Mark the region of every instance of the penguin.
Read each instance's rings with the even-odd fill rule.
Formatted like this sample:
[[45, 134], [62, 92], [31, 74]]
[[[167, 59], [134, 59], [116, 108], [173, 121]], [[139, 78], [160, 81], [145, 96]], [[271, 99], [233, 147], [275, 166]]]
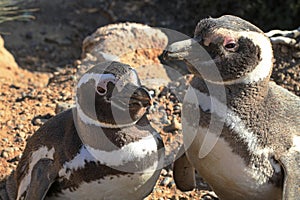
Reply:
[[159, 176], [164, 160], [164, 148], [161, 137], [151, 126], [146, 116], [147, 109], [152, 103], [151, 96], [146, 88], [142, 86], [135, 70], [128, 65], [117, 62], [104, 62], [96, 65], [83, 74], [79, 80], [76, 89], [75, 107], [65, 111], [48, 120], [45, 124], [38, 129], [28, 141], [26, 147], [15, 172], [6, 180], [6, 197], [1, 198], [12, 200], [17, 199], [90, 199], [133, 199], [140, 200], [147, 196], [152, 190]]
[[194, 37], [187, 40], [176, 42], [168, 46], [164, 54], [165, 59], [183, 60], [194, 77], [191, 82], [183, 103], [183, 146], [173, 168], [174, 178], [178, 189], [185, 191], [192, 190], [195, 186], [195, 170], [211, 187], [220, 199], [227, 200], [237, 199], [241, 200], [266, 199], [272, 200], [279, 199], [300, 199], [300, 98], [287, 90], [270, 81], [270, 77], [273, 66], [273, 53], [271, 44], [268, 37], [259, 28], [247, 21], [235, 16], [225, 15], [218, 18], [207, 18], [200, 20], [195, 29]]

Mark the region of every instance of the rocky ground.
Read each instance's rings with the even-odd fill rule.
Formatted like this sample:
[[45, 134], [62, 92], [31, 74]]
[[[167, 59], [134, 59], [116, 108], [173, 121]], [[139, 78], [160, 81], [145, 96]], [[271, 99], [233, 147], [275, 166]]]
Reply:
[[[28, 139], [42, 124], [66, 106], [73, 102], [74, 88], [79, 61], [83, 39], [101, 26], [118, 21], [124, 21], [126, 16], [132, 20], [136, 19], [130, 11], [135, 10], [137, 16], [148, 16], [148, 18], [138, 18], [149, 24], [163, 26], [192, 33], [190, 27], [195, 26], [190, 22], [180, 21], [181, 25], [175, 22], [170, 12], [163, 18], [160, 13], [154, 14], [155, 6], [149, 2], [144, 4], [136, 2], [132, 5], [128, 5], [123, 8], [116, 4], [98, 1], [101, 6], [97, 6], [94, 1], [70, 1], [54, 0], [52, 1], [30, 1], [28, 7], [37, 7], [41, 11], [34, 13], [36, 20], [28, 22], [11, 22], [0, 25], [0, 31], [6, 41], [6, 46], [14, 55], [19, 67], [15, 63], [11, 57], [7, 59], [7, 54], [0, 46], [0, 60], [0, 180], [9, 174], [16, 166]], [[181, 105], [172, 89], [184, 83], [186, 79], [182, 78], [178, 80], [170, 80], [168, 84], [164, 83], [160, 87], [156, 85], [153, 89], [155, 97], [154, 105], [149, 111], [149, 118], [154, 126], [162, 136], [167, 147], [168, 155], [172, 158], [172, 150], [177, 149], [180, 144], [181, 137], [180, 118], [180, 111]], [[274, 44], [274, 48], [276, 65], [271, 78], [279, 84], [300, 96], [300, 37], [295, 35], [295, 42], [287, 44]], [[208, 186], [199, 178], [196, 190], [189, 192], [181, 192], [177, 190], [172, 177], [172, 166], [168, 165], [162, 172], [153, 193], [146, 199], [216, 199], [215, 194], [209, 190]], [[139, 73], [147, 75], [143, 68]], [[160, 74], [159, 68], [153, 70]], [[116, 11], [123, 11], [122, 13]]]

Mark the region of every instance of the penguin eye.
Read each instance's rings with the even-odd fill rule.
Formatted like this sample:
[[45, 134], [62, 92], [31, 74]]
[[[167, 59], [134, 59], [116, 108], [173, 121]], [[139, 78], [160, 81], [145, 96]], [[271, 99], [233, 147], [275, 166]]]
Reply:
[[97, 86], [96, 90], [99, 95], [105, 95], [107, 91], [106, 89], [101, 87], [102, 86]]
[[111, 83], [115, 84], [116, 82], [116, 77], [114, 75], [110, 74], [102, 74], [101, 77], [98, 82], [96, 88], [96, 92], [100, 95], [102, 96], [106, 94], [108, 89], [108, 85], [110, 81]]
[[228, 42], [226, 45], [225, 43], [225, 48], [229, 50], [234, 49], [236, 47], [236, 43], [233, 41]]

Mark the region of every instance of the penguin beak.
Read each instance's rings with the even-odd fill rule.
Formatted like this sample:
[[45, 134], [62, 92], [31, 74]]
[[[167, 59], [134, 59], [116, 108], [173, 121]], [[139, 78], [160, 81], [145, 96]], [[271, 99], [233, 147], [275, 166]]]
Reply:
[[145, 87], [141, 86], [142, 87], [137, 88], [133, 93], [130, 99], [130, 104], [135, 104], [137, 103], [143, 106], [144, 107], [150, 107], [148, 106], [152, 105], [152, 99], [151, 95], [147, 89]]
[[121, 92], [116, 93], [112, 96], [111, 101], [115, 104], [119, 105], [119, 107], [128, 108], [128, 105], [130, 108], [134, 108], [149, 107], [151, 104], [152, 106], [152, 99], [151, 95], [148, 90], [144, 87], [142, 86], [138, 86], [130, 83], [125, 85]]
[[194, 45], [199, 44], [200, 41], [201, 43], [201, 39], [199, 38], [193, 38], [185, 40], [177, 42], [176, 42], [168, 46], [166, 50], [165, 50], [163, 54], [163, 58], [166, 60], [186, 60], [189, 56], [190, 58], [192, 48]]

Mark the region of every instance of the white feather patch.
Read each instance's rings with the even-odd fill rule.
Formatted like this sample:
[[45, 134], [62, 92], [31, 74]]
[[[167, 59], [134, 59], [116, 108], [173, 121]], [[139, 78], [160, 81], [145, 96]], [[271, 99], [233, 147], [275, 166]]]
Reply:
[[[153, 135], [150, 135], [139, 140], [135, 142], [130, 143], [117, 150], [111, 151], [105, 151], [93, 148], [87, 145], [82, 146], [78, 154], [70, 161], [65, 163], [59, 173], [60, 178], [69, 178], [71, 174], [71, 171], [77, 170], [84, 167], [87, 162], [94, 161], [98, 161], [102, 164], [108, 166], [114, 167], [120, 166], [134, 160], [138, 159], [142, 159], [146, 156], [154, 152], [157, 152], [157, 146], [156, 141]], [[150, 170], [157, 169], [155, 168]]]
[[112, 74], [106, 74], [90, 73], [85, 73], [80, 79], [77, 85], [77, 88], [80, 88], [82, 84], [84, 84], [91, 80], [95, 80], [95, 89], [100, 80], [115, 80], [115, 82], [117, 81], [115, 76]]
[[98, 160], [104, 163], [108, 166], [120, 166], [130, 161], [132, 161], [136, 159], [140, 159], [144, 158], [147, 154], [150, 154], [157, 151], [157, 145], [153, 135], [149, 135], [149, 136], [143, 138], [137, 141], [133, 142], [130, 143], [117, 150], [111, 151], [109, 152], [96, 149], [93, 148], [87, 145], [86, 147], [91, 154]]
[[[270, 149], [262, 148], [259, 147], [258, 140], [255, 134], [250, 131], [249, 130], [245, 125], [241, 118], [234, 112], [231, 109], [227, 108], [227, 116], [225, 122], [225, 123], [228, 127], [236, 132], [246, 143], [248, 147], [248, 150], [254, 153], [261, 154], [265, 153], [270, 151]], [[220, 117], [225, 117], [221, 115], [218, 111], [218, 109], [214, 109], [211, 105], [219, 105], [215, 107], [225, 107], [227, 106], [220, 102], [215, 98], [199, 91], [200, 90], [194, 90], [197, 95], [200, 108], [205, 111], [209, 110], [211, 112], [209, 113], [214, 113]], [[213, 104], [209, 102], [214, 102]]]
[[215, 82], [213, 83], [220, 84], [224, 84], [228, 85], [233, 84], [242, 83], [246, 84], [253, 83], [260, 81], [268, 77], [270, 74], [273, 67], [273, 53], [272, 46], [269, 39], [263, 34], [260, 33], [247, 31], [248, 32], [240, 32], [239, 35], [240, 36], [250, 39], [252, 42], [260, 48], [261, 54], [260, 56], [262, 59], [258, 64], [254, 70], [247, 74], [247, 75], [237, 79], [233, 80], [226, 81], [220, 82]]
[[104, 128], [122, 128], [131, 126], [136, 124], [139, 119], [131, 123], [125, 124], [112, 124], [101, 122], [99, 122], [99, 121], [89, 117], [90, 116], [87, 116], [81, 108], [78, 102], [77, 97], [76, 99], [76, 106], [77, 114], [82, 121], [86, 124], [88, 125], [92, 125]]
[[19, 200], [21, 196], [27, 189], [30, 184], [31, 180], [31, 174], [34, 167], [41, 159], [49, 159], [53, 160], [53, 156], [55, 152], [55, 151], [54, 147], [49, 150], [46, 146], [42, 146], [44, 147], [41, 147], [37, 150], [33, 152], [31, 156], [31, 160], [29, 164], [29, 167], [27, 173], [21, 181], [20, 185], [19, 186], [17, 198]]
[[272, 62], [273, 57], [273, 53], [272, 46], [269, 39], [263, 34], [255, 32], [250, 32], [246, 31], [248, 32], [241, 32], [240, 35], [250, 39], [256, 45], [260, 48], [261, 54], [260, 56], [262, 59], [253, 71], [248, 74], [247, 75], [242, 81], [244, 83], [250, 83], [257, 82], [266, 78], [269, 76], [273, 67], [273, 60]]
[[[149, 193], [152, 189], [159, 175], [160, 174], [156, 171], [157, 163], [156, 161], [147, 171], [141, 174], [111, 175], [106, 176], [100, 180], [87, 182], [83, 183], [75, 190], [71, 191], [68, 189], [61, 192], [55, 199], [59, 200], [88, 199], [92, 200], [105, 199], [141, 199]], [[154, 177], [151, 182], [150, 179], [151, 177]], [[142, 186], [144, 189], [140, 189]]]

